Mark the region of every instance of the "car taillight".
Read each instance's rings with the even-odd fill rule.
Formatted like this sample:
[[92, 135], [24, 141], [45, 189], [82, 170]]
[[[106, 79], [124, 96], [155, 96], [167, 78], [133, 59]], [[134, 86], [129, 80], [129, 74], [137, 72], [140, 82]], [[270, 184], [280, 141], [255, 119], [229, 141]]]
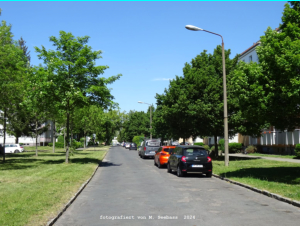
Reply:
[[21, 145], [20, 148], [23, 148]]
[[207, 157], [207, 162], [211, 162], [212, 161], [210, 157]]
[[146, 151], [146, 147], [144, 147], [144, 151]]
[[168, 155], [165, 153], [161, 153], [162, 156]]
[[186, 157], [184, 156], [182, 156], [181, 160], [182, 162], [186, 162]]

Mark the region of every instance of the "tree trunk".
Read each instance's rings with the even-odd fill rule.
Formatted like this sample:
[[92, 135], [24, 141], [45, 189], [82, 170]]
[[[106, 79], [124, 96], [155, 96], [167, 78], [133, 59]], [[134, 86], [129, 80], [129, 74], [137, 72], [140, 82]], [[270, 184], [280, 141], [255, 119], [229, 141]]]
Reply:
[[6, 109], [4, 109], [4, 132], [3, 136], [4, 134], [3, 141], [3, 164], [5, 161], [5, 149], [6, 135]]
[[70, 134], [69, 127], [69, 116], [70, 118], [69, 109], [69, 99], [67, 102], [67, 124], [66, 128], [67, 127], [66, 142], [66, 160], [65, 160], [67, 164], [69, 161], [69, 132]]
[[84, 150], [86, 147], [86, 133], [84, 131]]
[[183, 138], [183, 145], [185, 145], [185, 140], [187, 139]]
[[215, 149], [215, 157], [218, 157], [218, 146], [217, 139], [217, 135], [214, 135], [214, 139]]
[[38, 124], [36, 119], [35, 134], [36, 132], [35, 136], [36, 134], [36, 156], [38, 156], [37, 143], [38, 133], [37, 128], [37, 124]]
[[66, 147], [65, 142], [66, 144], [65, 139], [66, 139], [65, 128], [64, 129], [64, 151], [66, 151]]
[[19, 142], [19, 137], [17, 136], [15, 140], [15, 143], [18, 144]]
[[55, 140], [56, 142], [55, 135], [55, 130], [56, 132], [55, 127], [55, 120], [53, 120], [52, 136], [53, 146], [53, 153], [55, 153]]

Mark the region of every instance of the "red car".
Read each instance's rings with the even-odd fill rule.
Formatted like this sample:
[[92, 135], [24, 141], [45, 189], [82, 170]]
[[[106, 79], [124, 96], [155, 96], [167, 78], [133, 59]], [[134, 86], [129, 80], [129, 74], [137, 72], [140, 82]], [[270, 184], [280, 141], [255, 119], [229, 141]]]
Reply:
[[168, 163], [169, 155], [170, 157], [171, 152], [173, 152], [176, 146], [162, 146], [155, 152], [154, 161], [154, 165], [155, 165], [159, 168], [160, 168]]

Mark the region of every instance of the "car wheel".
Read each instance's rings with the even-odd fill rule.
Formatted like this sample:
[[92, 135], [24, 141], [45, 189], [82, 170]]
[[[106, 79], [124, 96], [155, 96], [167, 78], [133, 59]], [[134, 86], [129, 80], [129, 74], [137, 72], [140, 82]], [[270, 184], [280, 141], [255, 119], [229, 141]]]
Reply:
[[19, 153], [21, 152], [17, 149], [13, 152], [15, 153]]
[[168, 163], [167, 166], [167, 172], [170, 173], [172, 172], [172, 170], [170, 166], [170, 163]]
[[178, 177], [182, 177], [183, 175], [183, 174], [179, 166], [177, 168], [177, 175]]
[[212, 172], [208, 172], [210, 173], [206, 173], [206, 177], [212, 177]]

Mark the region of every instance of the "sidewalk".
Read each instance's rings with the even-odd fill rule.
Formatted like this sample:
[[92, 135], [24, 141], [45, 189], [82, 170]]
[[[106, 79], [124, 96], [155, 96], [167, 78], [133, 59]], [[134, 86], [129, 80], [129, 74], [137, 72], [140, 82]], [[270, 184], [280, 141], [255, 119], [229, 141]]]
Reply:
[[291, 159], [285, 158], [269, 157], [256, 156], [252, 156], [245, 154], [229, 154], [229, 156], [237, 157], [246, 158], [251, 158], [264, 159], [278, 161], [289, 162], [296, 163], [300, 163], [300, 159]]

